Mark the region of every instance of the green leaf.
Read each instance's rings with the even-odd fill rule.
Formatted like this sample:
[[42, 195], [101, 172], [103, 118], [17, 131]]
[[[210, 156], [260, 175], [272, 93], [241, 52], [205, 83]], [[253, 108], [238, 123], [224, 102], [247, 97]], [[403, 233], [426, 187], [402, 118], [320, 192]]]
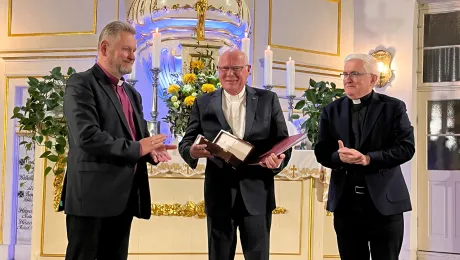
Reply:
[[27, 172], [29, 172], [31, 169], [31, 165], [30, 164], [26, 164], [24, 167]]
[[30, 143], [27, 141], [23, 141], [19, 143], [20, 146], [23, 145]]
[[40, 158], [47, 158], [51, 153], [51, 151], [46, 151], [40, 155]]
[[25, 182], [22, 182], [18, 185], [22, 188], [25, 184]]
[[50, 160], [52, 162], [57, 162], [58, 160], [58, 156], [56, 155], [50, 155], [48, 156], [48, 160]]
[[28, 77], [28, 82], [29, 86], [34, 87], [32, 86], [37, 86], [40, 82], [39, 80], [33, 77]]
[[64, 154], [65, 152], [65, 146], [61, 144], [56, 144], [55, 146], [55, 150], [56, 150], [58, 154]]
[[67, 71], [67, 75], [69, 76], [77, 72], [76, 71], [74, 68], [70, 67], [69, 67]]
[[64, 169], [60, 168], [55, 171], [55, 175], [59, 175], [64, 173]]
[[313, 90], [307, 90], [306, 95], [307, 100], [313, 103], [315, 103], [316, 99], [315, 95], [315, 91]]
[[299, 100], [295, 106], [295, 109], [300, 109], [304, 107], [305, 105], [305, 100], [300, 100], [300, 102]]
[[336, 87], [336, 84], [333, 82], [330, 83], [330, 84], [333, 90], [334, 89], [335, 91]]
[[61, 137], [58, 137], [56, 141], [57, 141], [57, 143], [62, 145], [65, 146], [66, 144], [66, 139], [64, 137], [60, 136]]
[[52, 169], [52, 167], [47, 167], [44, 172], [44, 175], [47, 176], [47, 175]]
[[310, 87], [315, 87], [316, 83], [316, 81], [314, 81], [314, 80], [310, 78], [309, 85], [310, 83]]
[[299, 119], [300, 117], [301, 116], [297, 114], [293, 114], [291, 117], [291, 119]]
[[50, 142], [49, 140], [45, 142], [45, 147], [49, 149], [51, 149], [53, 144], [51, 140]]

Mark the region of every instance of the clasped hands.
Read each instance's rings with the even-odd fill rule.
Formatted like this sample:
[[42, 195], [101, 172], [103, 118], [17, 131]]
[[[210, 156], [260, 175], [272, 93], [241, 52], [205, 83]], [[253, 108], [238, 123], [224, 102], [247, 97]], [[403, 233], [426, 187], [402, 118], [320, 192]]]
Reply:
[[172, 159], [168, 153], [168, 150], [172, 150], [177, 149], [177, 145], [171, 145], [163, 143], [167, 136], [163, 134], [158, 135], [154, 135], [150, 137], [144, 138], [140, 140], [141, 152], [141, 156], [148, 155], [149, 153], [155, 163], [162, 162], [166, 162]]
[[368, 155], [364, 155], [360, 152], [354, 149], [348, 148], [344, 146], [343, 142], [340, 139], [338, 142], [339, 146], [338, 153], [341, 161], [345, 163], [352, 164], [354, 164], [366, 166], [370, 163], [370, 158]]
[[[213, 155], [206, 149], [207, 145], [205, 144], [192, 144], [191, 148], [190, 149], [190, 155], [194, 158], [196, 159], [201, 158], [213, 158]], [[280, 154], [279, 156], [276, 156], [273, 152], [270, 156], [266, 157], [263, 161], [259, 163], [260, 166], [271, 169], [275, 169], [279, 167], [283, 160], [284, 160], [285, 156], [284, 154]]]

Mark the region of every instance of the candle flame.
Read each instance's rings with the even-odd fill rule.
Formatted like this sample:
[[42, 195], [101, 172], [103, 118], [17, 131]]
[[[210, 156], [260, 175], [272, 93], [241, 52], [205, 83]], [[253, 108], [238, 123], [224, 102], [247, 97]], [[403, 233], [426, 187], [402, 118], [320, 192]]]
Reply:
[[291, 57], [289, 57], [289, 61], [291, 61]]
[[267, 50], [270, 50], [270, 46], [267, 46]]
[[158, 33], [158, 26], [156, 29], [156, 33]]
[[248, 36], [248, 33], [246, 31], [245, 33], [245, 38], [249, 37]]

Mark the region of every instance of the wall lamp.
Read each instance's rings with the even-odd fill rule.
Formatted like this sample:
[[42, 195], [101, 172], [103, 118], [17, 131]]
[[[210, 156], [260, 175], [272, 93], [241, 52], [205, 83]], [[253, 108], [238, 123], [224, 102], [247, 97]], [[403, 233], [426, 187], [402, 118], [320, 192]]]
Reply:
[[378, 63], [379, 77], [376, 84], [377, 87], [384, 87], [390, 80], [393, 74], [390, 66], [392, 58], [392, 55], [388, 52], [384, 50], [377, 50], [371, 53], [371, 55], [376, 59]]

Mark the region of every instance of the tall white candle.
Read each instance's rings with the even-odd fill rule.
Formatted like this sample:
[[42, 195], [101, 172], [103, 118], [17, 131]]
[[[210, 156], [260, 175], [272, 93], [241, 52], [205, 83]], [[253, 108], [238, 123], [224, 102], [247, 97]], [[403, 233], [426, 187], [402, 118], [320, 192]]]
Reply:
[[152, 68], [160, 68], [160, 64], [161, 48], [161, 33], [158, 32], [158, 28], [156, 28], [156, 32], [153, 33], [152, 42], [153, 43], [152, 48]]
[[267, 46], [267, 48], [264, 53], [264, 85], [267, 86], [272, 85], [272, 76], [273, 58], [273, 52], [274, 51], [270, 50], [270, 46]]
[[292, 57], [289, 57], [289, 59], [286, 63], [286, 94], [287, 96], [291, 96], [295, 95], [295, 61], [290, 58]]
[[241, 40], [241, 49], [247, 56], [247, 57], [249, 61], [250, 53], [250, 40], [247, 36], [247, 33], [245, 33], [245, 37]]
[[137, 79], [136, 78], [136, 62], [134, 62], [132, 66], [132, 70], [128, 77], [128, 79], [133, 80]]

